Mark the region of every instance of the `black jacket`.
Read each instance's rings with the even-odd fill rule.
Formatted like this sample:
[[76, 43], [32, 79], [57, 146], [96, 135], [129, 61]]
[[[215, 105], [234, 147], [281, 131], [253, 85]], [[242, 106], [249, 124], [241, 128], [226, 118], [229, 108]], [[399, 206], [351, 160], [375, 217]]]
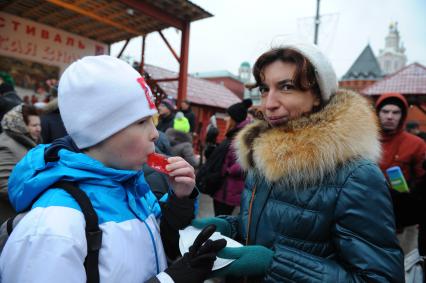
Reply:
[[59, 110], [58, 110], [53, 111], [53, 112], [45, 114], [41, 116], [41, 129], [42, 127], [41, 135], [44, 143], [51, 143], [56, 139], [61, 138], [67, 135], [67, 133], [60, 115]]
[[174, 114], [170, 114], [170, 115], [166, 117], [162, 116], [160, 116], [159, 121], [157, 126], [157, 130], [164, 132], [168, 129], [171, 128], [173, 128], [174, 119], [175, 115]]
[[190, 126], [190, 132], [194, 132], [195, 130], [195, 115], [192, 111], [190, 107], [189, 109], [185, 110], [181, 110], [184, 114], [184, 116], [188, 119]]

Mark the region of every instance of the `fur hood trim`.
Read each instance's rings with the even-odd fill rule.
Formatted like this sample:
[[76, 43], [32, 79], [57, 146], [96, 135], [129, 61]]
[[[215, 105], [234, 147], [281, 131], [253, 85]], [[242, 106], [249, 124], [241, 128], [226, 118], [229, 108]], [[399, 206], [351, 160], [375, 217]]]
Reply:
[[270, 182], [276, 182], [282, 180], [293, 185], [310, 184], [322, 181], [326, 175], [333, 174], [338, 166], [354, 159], [362, 158], [378, 162], [381, 152], [381, 146], [379, 140], [379, 130], [377, 118], [373, 107], [368, 100], [356, 93], [346, 90], [339, 90], [338, 94], [333, 95], [327, 105], [321, 111], [290, 121], [286, 124], [272, 129], [266, 121], [258, 121], [242, 129], [236, 137], [236, 147], [240, 165], [246, 170], [253, 170], [257, 173], [262, 175]]

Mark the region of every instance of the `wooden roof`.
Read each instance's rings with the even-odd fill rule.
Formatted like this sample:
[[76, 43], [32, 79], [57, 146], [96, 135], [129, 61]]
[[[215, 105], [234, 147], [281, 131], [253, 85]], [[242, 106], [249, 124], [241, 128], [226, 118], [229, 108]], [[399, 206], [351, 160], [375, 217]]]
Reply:
[[425, 96], [426, 94], [426, 67], [418, 63], [412, 63], [393, 74], [386, 77], [382, 80], [376, 82], [362, 91], [362, 95], [363, 94], [371, 96], [376, 96], [380, 95], [384, 93], [400, 93], [404, 95]]
[[[223, 85], [199, 78], [188, 76], [188, 80], [187, 99], [192, 103], [198, 105], [205, 105], [222, 109], [226, 109], [230, 106], [235, 103], [241, 102], [241, 99], [231, 91], [224, 86]], [[177, 77], [177, 73], [162, 68], [147, 64], [144, 64], [144, 71], [148, 73], [151, 77], [157, 79], [172, 78]], [[178, 81], [159, 82], [158, 84], [167, 95], [176, 98], [177, 96]]]
[[157, 31], [173, 26], [179, 28], [186, 22], [190, 22], [212, 16], [212, 15], [196, 5], [186, 0], [147, 0], [143, 1], [131, 0], [114, 1], [104, 0], [12, 0], [12, 1], [0, 1], [0, 9], [4, 12], [28, 19], [70, 32], [85, 37], [108, 44]]

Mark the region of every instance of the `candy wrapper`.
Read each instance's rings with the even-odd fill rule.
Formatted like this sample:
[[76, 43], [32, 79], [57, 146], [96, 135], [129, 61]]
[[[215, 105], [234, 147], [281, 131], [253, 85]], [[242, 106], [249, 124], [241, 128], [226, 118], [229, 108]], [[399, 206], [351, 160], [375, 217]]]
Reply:
[[153, 153], [148, 155], [147, 164], [149, 166], [155, 170], [163, 173], [168, 174], [169, 172], [166, 168], [166, 166], [170, 163], [167, 161], [168, 157], [157, 153]]

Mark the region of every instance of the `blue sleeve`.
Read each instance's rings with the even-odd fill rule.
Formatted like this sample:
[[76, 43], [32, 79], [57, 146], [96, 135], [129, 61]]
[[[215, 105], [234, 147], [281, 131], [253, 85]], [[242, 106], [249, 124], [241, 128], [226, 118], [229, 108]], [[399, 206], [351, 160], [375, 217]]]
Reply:
[[332, 258], [322, 258], [280, 244], [274, 245], [275, 251], [273, 262], [264, 282], [379, 282], [404, 282], [404, 269], [403, 256], [396, 237], [392, 205], [385, 179], [376, 165], [370, 163], [359, 166], [353, 171], [345, 182], [338, 196], [334, 213], [334, 225], [332, 229], [332, 235], [337, 255]]

